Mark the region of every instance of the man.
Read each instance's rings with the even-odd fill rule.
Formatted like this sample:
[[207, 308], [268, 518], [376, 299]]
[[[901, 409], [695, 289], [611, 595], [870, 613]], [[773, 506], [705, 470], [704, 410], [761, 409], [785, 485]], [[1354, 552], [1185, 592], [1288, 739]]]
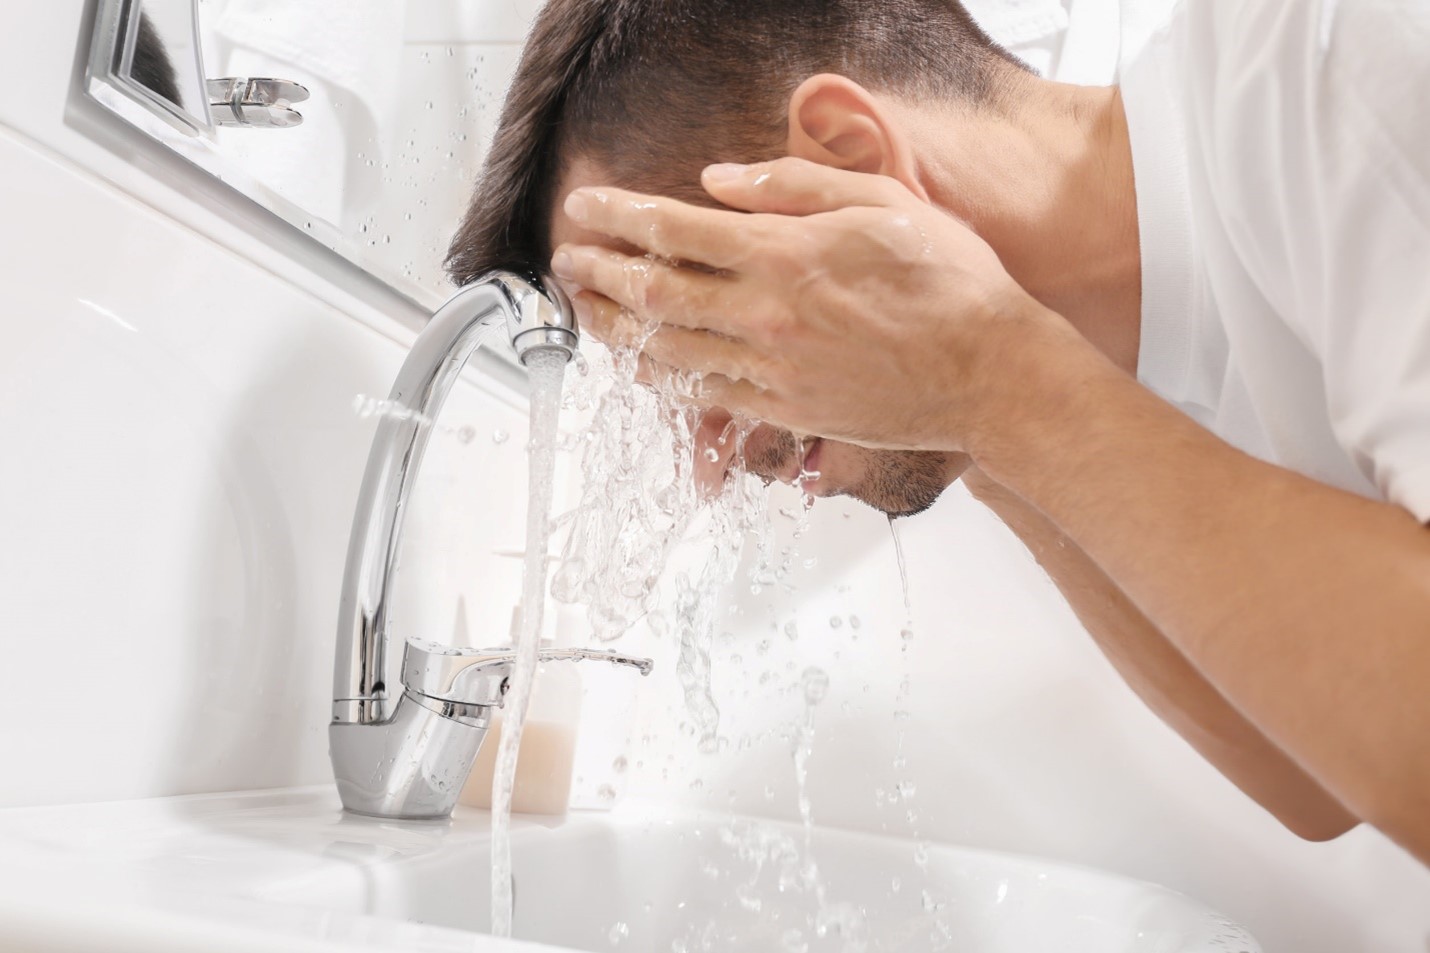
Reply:
[[705, 400], [767, 421], [750, 443], [752, 467], [787, 480], [817, 470], [812, 492], [852, 494], [892, 514], [918, 512], [960, 475], [1027, 543], [1122, 675], [1156, 711], [1233, 781], [1300, 835], [1325, 840], [1365, 819], [1430, 864], [1430, 447], [1430, 115], [1418, 102], [1430, 83], [1430, 8], [1387, 0], [1189, 0], [1111, 88], [1065, 86], [1032, 77], [983, 34], [955, 0], [548, 0], [516, 74], [482, 183], [448, 262], [459, 283], [494, 267], [550, 268], [573, 288], [581, 323], [606, 341], [629, 340], [646, 321], [660, 324], [643, 348], [652, 365], [702, 371]]

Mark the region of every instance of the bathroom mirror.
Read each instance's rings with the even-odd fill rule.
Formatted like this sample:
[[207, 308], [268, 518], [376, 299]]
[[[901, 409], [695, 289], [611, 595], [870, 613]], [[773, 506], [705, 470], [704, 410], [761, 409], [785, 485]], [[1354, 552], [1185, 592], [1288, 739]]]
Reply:
[[433, 309], [452, 292], [441, 269], [446, 247], [465, 208], [537, 0], [98, 0], [87, 84], [90, 95], [139, 130], [214, 176], [216, 187], [238, 190], [407, 297]]
[[130, 0], [110, 5], [100, 13], [91, 70], [113, 89], [184, 133], [194, 135], [208, 134], [212, 126], [204, 82], [204, 74], [198, 39], [196, 0]]

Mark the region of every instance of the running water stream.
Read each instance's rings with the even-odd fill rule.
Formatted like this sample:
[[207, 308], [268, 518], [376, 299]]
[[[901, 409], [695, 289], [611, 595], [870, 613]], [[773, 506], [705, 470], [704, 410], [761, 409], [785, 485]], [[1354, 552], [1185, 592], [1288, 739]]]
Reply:
[[908, 574], [901, 537], [894, 516], [889, 516], [888, 521], [891, 533], [901, 581], [903, 602], [905, 613], [905, 624], [900, 633], [901, 640], [906, 649], [913, 636], [913, 619]]
[[557, 429], [562, 382], [567, 358], [563, 350], [543, 348], [530, 351], [525, 358], [531, 384], [529, 447], [529, 492], [521, 621], [515, 652], [516, 661], [505, 699], [503, 725], [497, 754], [492, 793], [492, 874], [491, 931], [493, 936], [510, 937], [512, 931], [513, 897], [510, 834], [511, 803], [517, 760], [536, 668], [543, 613], [550, 522], [548, 516], [552, 502]]

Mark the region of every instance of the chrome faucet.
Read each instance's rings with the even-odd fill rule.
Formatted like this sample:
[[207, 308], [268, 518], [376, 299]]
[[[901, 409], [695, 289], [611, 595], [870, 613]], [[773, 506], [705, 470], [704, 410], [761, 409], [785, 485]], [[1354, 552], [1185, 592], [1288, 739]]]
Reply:
[[[343, 807], [355, 813], [396, 818], [442, 818], [450, 815], [489, 726], [492, 710], [502, 706], [514, 660], [513, 651], [458, 648], [407, 637], [400, 665], [394, 665], [388, 651], [388, 611], [406, 501], [415, 479], [431, 428], [456, 378], [489, 331], [501, 325], [522, 364], [535, 349], [555, 349], [571, 360], [580, 339], [568, 299], [553, 283], [497, 272], [459, 290], [436, 313], [418, 337], [398, 374], [389, 400], [404, 412], [380, 416], [361, 488], [348, 550], [339, 611], [330, 754]], [[542, 661], [596, 659], [633, 666], [645, 675], [652, 662], [603, 650], [541, 650]]]

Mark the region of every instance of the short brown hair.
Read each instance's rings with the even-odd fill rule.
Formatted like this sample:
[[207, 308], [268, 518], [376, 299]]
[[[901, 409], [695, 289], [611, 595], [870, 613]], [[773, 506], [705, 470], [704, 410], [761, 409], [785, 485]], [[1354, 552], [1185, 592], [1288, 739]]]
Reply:
[[699, 169], [711, 162], [748, 162], [773, 158], [783, 144], [788, 98], [804, 79], [822, 72], [839, 73], [873, 90], [985, 104], [994, 93], [998, 77], [1018, 62], [985, 35], [957, 0], [548, 0], [536, 19], [512, 83], [472, 202], [445, 262], [451, 279], [461, 286], [498, 267], [528, 273], [544, 271], [549, 257], [549, 214], [563, 162], [578, 154], [596, 161], [612, 176], [611, 185], [690, 198], [699, 192]]

